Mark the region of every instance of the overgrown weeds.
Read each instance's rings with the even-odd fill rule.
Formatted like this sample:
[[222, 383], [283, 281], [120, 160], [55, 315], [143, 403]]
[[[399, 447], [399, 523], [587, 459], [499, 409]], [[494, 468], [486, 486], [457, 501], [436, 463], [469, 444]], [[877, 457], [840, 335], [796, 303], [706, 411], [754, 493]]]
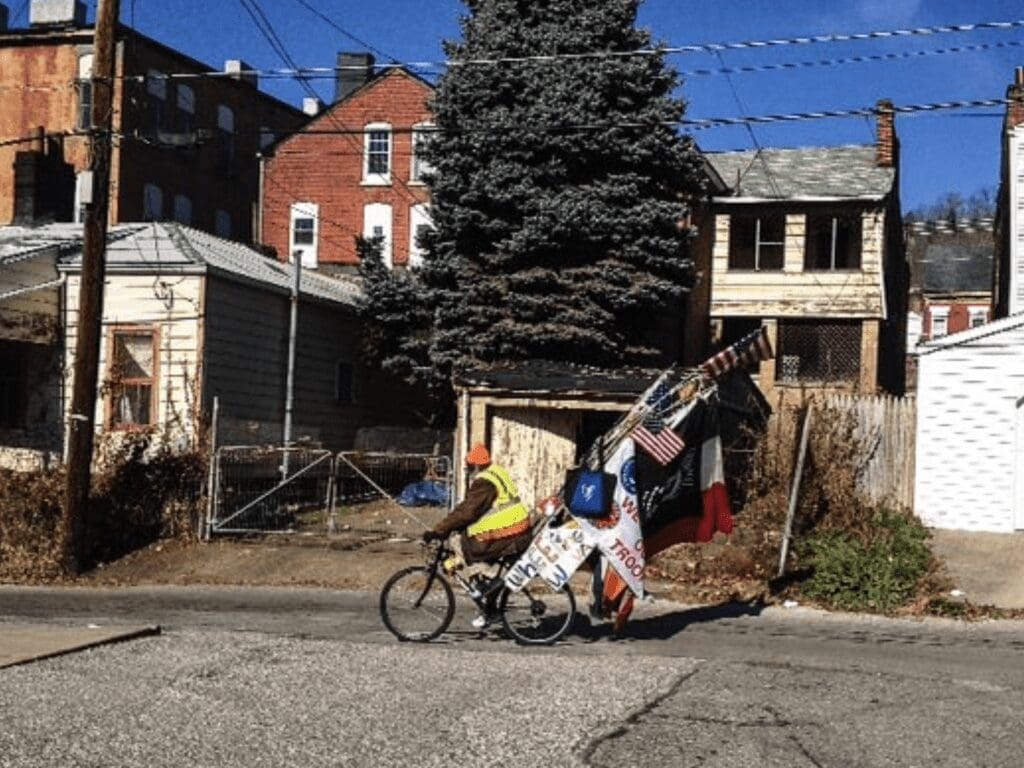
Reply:
[[864, 477], [871, 451], [852, 413], [815, 402], [808, 446], [792, 523], [792, 544], [786, 564], [786, 579], [776, 579], [791, 489], [797, 467], [801, 430], [809, 399], [795, 406], [780, 402], [765, 430], [753, 440], [754, 448], [745, 476], [733, 479], [742, 485], [744, 504], [737, 512], [737, 527], [728, 545], [685, 545], [661, 556], [656, 564], [674, 580], [697, 584], [713, 575], [721, 584], [748, 582], [743, 592], [757, 593], [748, 581], [758, 579], [764, 596], [784, 588], [786, 596], [841, 609], [892, 612], [914, 603], [915, 596], [938, 593], [939, 570], [927, 544], [928, 530], [910, 513], [892, 509], [869, 500]]
[[[81, 544], [80, 561], [85, 569], [112, 560], [161, 538], [193, 536], [201, 503], [205, 459], [196, 452], [181, 453], [148, 435], [119, 435], [103, 441], [98, 448]], [[64, 576], [61, 563], [65, 473], [63, 467], [52, 470], [21, 473], [0, 471], [0, 581], [24, 582], [53, 580]]]

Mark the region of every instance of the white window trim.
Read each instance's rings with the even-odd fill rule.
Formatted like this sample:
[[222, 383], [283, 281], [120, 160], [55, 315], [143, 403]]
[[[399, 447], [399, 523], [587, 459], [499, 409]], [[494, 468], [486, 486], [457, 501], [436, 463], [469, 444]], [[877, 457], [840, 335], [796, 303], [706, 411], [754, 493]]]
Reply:
[[[930, 339], [936, 339], [941, 338], [949, 335], [948, 322], [950, 307], [946, 306], [940, 306], [938, 307], [929, 307], [931, 319], [930, 326]], [[943, 331], [941, 334], [936, 332], [936, 321], [941, 321]]]
[[[421, 186], [425, 184], [421, 177], [420, 173], [417, 173], [418, 145], [424, 135], [436, 129], [436, 127], [433, 123], [425, 122], [412, 125], [411, 138], [410, 167], [409, 172], [410, 184]], [[419, 164], [420, 171], [431, 172], [434, 170], [425, 160]]]
[[417, 228], [421, 223], [433, 229], [434, 225], [430, 215], [430, 206], [426, 202], [409, 207], [409, 243], [408, 266], [412, 268], [422, 266], [423, 262], [424, 250], [417, 245]]
[[988, 321], [989, 306], [985, 305], [969, 305], [968, 308], [969, 324], [969, 328], [979, 327], [974, 324], [975, 318], [981, 318], [980, 326], [986, 324]]
[[[288, 262], [293, 264], [295, 250], [300, 251], [302, 268], [317, 268], [319, 253], [319, 204], [308, 202], [293, 202], [290, 212]], [[313, 241], [311, 244], [295, 245], [295, 221], [300, 218], [313, 218]]]
[[384, 265], [389, 268], [393, 268], [393, 207], [387, 203], [371, 203], [364, 206], [364, 214], [363, 237], [369, 240], [374, 237], [373, 230], [374, 226], [381, 225], [384, 230], [384, 240], [381, 254]]
[[[361, 184], [365, 186], [381, 186], [390, 185], [393, 167], [394, 145], [394, 135], [391, 124], [385, 123], [370, 123], [364, 126], [363, 176]], [[387, 131], [388, 137], [388, 172], [385, 174], [369, 173], [370, 143], [371, 132]]]

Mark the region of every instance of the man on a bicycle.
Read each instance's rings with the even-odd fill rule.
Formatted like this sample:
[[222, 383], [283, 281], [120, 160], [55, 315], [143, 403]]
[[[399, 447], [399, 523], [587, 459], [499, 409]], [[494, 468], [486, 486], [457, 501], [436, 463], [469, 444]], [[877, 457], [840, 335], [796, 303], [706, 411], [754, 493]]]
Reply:
[[[520, 499], [517, 487], [506, 469], [492, 462], [489, 452], [483, 444], [477, 442], [466, 456], [466, 464], [475, 474], [465, 497], [450, 514], [422, 535], [425, 541], [442, 539], [456, 531], [465, 531], [460, 538], [461, 552], [466, 564], [481, 563], [493, 563], [503, 557], [520, 553], [527, 548], [532, 538], [528, 507]], [[500, 581], [493, 579], [481, 585], [483, 593], [489, 594], [488, 608], [491, 612]], [[486, 627], [491, 618], [483, 614], [474, 620], [473, 625], [478, 628]], [[462, 563], [453, 563], [447, 567], [456, 567]]]

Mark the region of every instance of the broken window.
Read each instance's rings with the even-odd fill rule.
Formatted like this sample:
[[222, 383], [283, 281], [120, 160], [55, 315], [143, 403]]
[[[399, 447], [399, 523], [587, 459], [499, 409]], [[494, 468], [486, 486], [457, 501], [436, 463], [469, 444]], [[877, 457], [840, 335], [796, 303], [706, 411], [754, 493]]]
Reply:
[[804, 269], [810, 271], [847, 270], [861, 268], [862, 222], [860, 212], [850, 214], [808, 214], [807, 219]]
[[781, 383], [855, 383], [859, 380], [861, 364], [861, 335], [862, 325], [860, 321], [814, 321], [780, 320], [778, 324], [778, 338], [776, 364], [776, 378]]
[[728, 267], [732, 270], [752, 270], [757, 271], [782, 270], [784, 262], [785, 214], [779, 210], [756, 215], [735, 213], [731, 215]]
[[152, 330], [120, 329], [112, 332], [111, 355], [109, 367], [109, 423], [112, 428], [127, 428], [151, 426], [154, 422], [154, 402], [156, 371], [156, 335]]

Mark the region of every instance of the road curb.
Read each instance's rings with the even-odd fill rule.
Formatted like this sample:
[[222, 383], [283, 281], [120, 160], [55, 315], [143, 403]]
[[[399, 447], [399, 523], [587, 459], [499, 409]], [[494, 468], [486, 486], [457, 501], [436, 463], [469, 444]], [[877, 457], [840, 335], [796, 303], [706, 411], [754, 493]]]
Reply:
[[99, 626], [72, 627], [53, 625], [0, 625], [0, 669], [23, 665], [103, 646], [161, 634], [160, 625], [97, 627]]

